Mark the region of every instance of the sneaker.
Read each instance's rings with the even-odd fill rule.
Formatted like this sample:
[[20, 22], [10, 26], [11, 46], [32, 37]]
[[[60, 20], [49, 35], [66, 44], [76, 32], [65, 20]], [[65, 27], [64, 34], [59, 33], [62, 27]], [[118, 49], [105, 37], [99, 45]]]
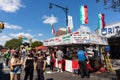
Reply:
[[59, 70], [56, 72], [61, 72]]
[[86, 76], [86, 78], [90, 78], [90, 76]]
[[62, 73], [64, 71], [59, 71]]

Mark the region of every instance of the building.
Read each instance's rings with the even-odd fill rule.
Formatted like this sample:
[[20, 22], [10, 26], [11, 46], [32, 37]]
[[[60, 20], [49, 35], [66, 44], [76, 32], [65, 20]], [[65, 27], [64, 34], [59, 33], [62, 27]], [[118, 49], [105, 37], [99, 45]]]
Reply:
[[105, 28], [104, 29], [100, 29], [99, 32], [99, 34], [103, 37], [109, 38], [108, 39], [108, 43], [110, 46], [111, 51], [110, 52], [112, 58], [120, 58], [120, 22], [116, 23], [115, 23], [105, 26]]
[[55, 37], [58, 36], [60, 36], [66, 34], [66, 28], [59, 28], [56, 32]]

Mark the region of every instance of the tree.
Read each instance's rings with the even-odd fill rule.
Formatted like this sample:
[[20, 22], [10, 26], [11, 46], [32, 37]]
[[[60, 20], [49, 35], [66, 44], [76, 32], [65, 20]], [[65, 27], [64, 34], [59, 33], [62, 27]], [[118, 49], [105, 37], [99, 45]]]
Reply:
[[39, 41], [36, 41], [32, 43], [31, 46], [32, 48], [36, 48], [35, 47], [43, 45], [43, 43]]
[[21, 44], [21, 40], [17, 39], [14, 39], [14, 38], [10, 40], [5, 43], [5, 47], [11, 49], [19, 49]]
[[[104, 2], [105, 9], [112, 9], [116, 12], [120, 12], [120, 0], [101, 0], [101, 1], [105, 1]], [[97, 0], [96, 1], [97, 3], [100, 2], [100, 0]]]

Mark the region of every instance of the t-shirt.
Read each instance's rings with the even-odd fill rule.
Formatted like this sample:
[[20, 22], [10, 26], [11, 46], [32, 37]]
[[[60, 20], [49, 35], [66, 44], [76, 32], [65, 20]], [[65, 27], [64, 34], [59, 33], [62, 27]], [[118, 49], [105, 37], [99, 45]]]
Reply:
[[5, 58], [8, 59], [9, 59], [10, 55], [8, 52], [5, 54]]
[[26, 50], [24, 48], [22, 51], [22, 58], [25, 58], [26, 56]]
[[39, 70], [39, 69], [42, 70], [44, 66], [44, 59], [42, 58], [39, 59], [39, 57], [36, 61], [37, 65], [36, 64], [36, 69]]
[[57, 60], [62, 60], [62, 58], [63, 52], [59, 50], [59, 51], [56, 52], [57, 58]]
[[33, 68], [34, 67], [33, 62], [34, 64], [34, 60], [32, 59], [26, 59], [26, 64], [25, 65], [30, 68]]
[[78, 60], [85, 61], [86, 60], [85, 53], [83, 50], [81, 50], [77, 53], [78, 59]]

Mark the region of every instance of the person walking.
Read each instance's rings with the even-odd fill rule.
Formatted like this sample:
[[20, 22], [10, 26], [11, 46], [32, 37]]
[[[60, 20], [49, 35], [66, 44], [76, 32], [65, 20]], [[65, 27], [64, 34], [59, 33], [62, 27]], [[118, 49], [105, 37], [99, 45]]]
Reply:
[[50, 70], [52, 70], [53, 72], [54, 67], [55, 57], [54, 53], [54, 49], [52, 49], [50, 53]]
[[14, 52], [14, 53], [10, 61], [10, 80], [14, 80], [15, 76], [16, 74], [17, 76], [17, 80], [21, 80], [22, 67], [23, 61], [20, 55], [19, 51], [18, 51]]
[[38, 80], [45, 80], [44, 77], [44, 73], [46, 66], [46, 60], [43, 54], [36, 54], [38, 55], [37, 59], [35, 63], [35, 68], [37, 72], [37, 74]]
[[63, 56], [63, 52], [59, 49], [57, 49], [56, 55], [57, 55], [58, 67], [58, 72], [63, 72], [62, 69], [62, 64]]
[[33, 80], [33, 76], [34, 68], [34, 61], [33, 54], [31, 53], [29, 53], [25, 59], [24, 68], [25, 73], [24, 80], [27, 80], [28, 79], [28, 75], [29, 77], [30, 75], [29, 80]]
[[10, 56], [10, 51], [8, 49], [5, 53], [5, 63], [6, 67], [8, 67]]
[[88, 59], [86, 55], [85, 56], [85, 52], [82, 47], [81, 47], [79, 51], [77, 53], [78, 58], [78, 62], [80, 69], [80, 74], [83, 79], [86, 75], [88, 79], [90, 77], [87, 66], [87, 61]]

